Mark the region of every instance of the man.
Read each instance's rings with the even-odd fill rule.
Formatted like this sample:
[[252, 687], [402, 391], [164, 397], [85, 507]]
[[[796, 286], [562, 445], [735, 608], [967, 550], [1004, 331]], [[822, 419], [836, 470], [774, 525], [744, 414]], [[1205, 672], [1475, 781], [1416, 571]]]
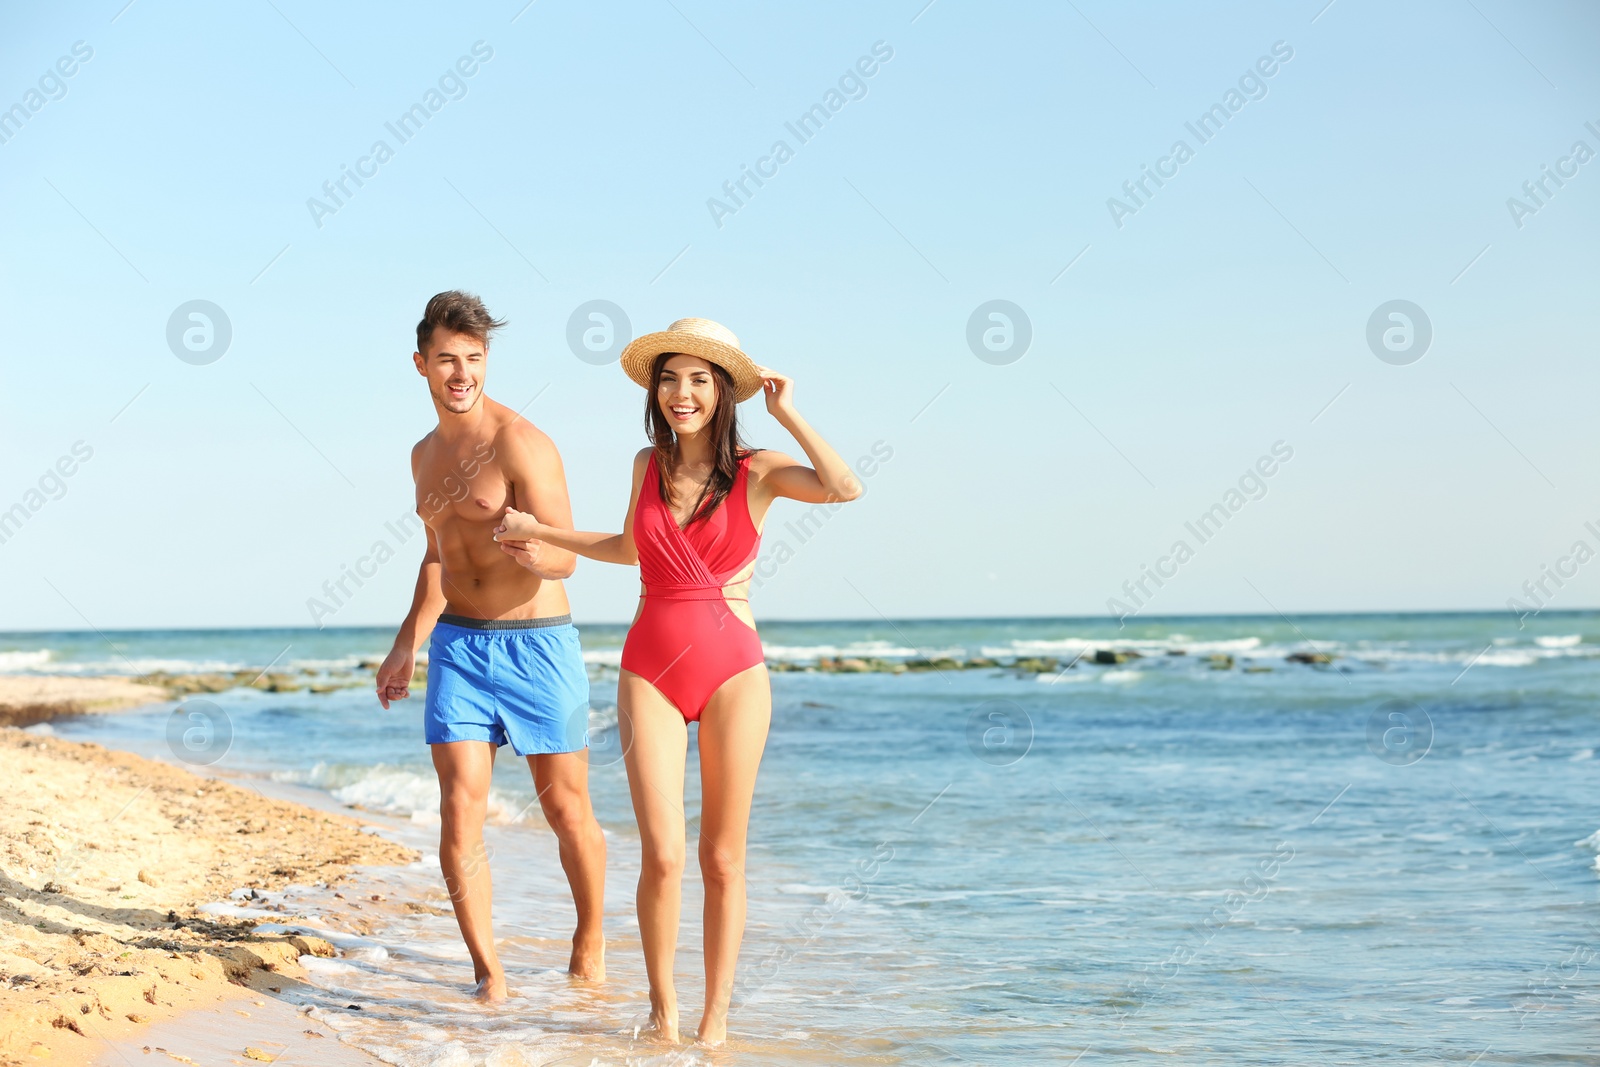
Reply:
[[426, 546], [412, 605], [375, 680], [382, 707], [408, 696], [417, 650], [431, 637], [424, 727], [442, 794], [440, 864], [463, 938], [473, 959], [477, 998], [494, 1003], [506, 997], [506, 983], [491, 933], [491, 880], [481, 836], [497, 746], [508, 745], [529, 764], [545, 819], [558, 837], [560, 859], [573, 894], [578, 919], [568, 971], [580, 979], [604, 978], [603, 901], [605, 842], [591, 809], [587, 783], [588, 681], [562, 580], [575, 570], [575, 554], [536, 542], [496, 542], [492, 534], [508, 506], [533, 513], [546, 523], [573, 528], [561, 459], [551, 439], [516, 413], [483, 394], [490, 337], [501, 326], [476, 296], [452, 290], [432, 297], [418, 326], [414, 366], [428, 382], [439, 425], [412, 448], [411, 462], [419, 514], [426, 526]]

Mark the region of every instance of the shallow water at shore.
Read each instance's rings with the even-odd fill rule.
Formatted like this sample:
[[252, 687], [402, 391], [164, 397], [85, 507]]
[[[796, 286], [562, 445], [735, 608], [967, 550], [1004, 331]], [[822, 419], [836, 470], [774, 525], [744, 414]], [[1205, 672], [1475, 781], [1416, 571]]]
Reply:
[[[1478, 1062], [1600, 1063], [1594, 1031], [1600, 939], [1594, 797], [1600, 615], [1542, 616], [1520, 632], [1510, 615], [1147, 620], [1120, 631], [1103, 620], [765, 624], [769, 655], [1057, 655], [1064, 664], [1087, 648], [1138, 649], [1144, 658], [1042, 674], [981, 670], [888, 674], [774, 673], [775, 719], [753, 816], [749, 920], [727, 1064], [1129, 1063]], [[573, 913], [523, 765], [504, 754], [496, 774], [496, 927], [519, 1001], [493, 1012], [466, 999], [470, 971], [449, 915], [396, 909], [373, 936], [315, 972], [319, 1017], [353, 1043], [403, 1064], [700, 1063], [633, 1040], [646, 1004], [631, 901], [638, 849], [614, 735], [614, 654], [621, 628], [583, 628], [595, 680], [593, 790], [612, 855], [608, 883], [609, 981], [602, 991], [572, 985], [562, 974]], [[219, 771], [264, 777], [263, 788], [316, 788], [372, 811], [430, 856], [414, 870], [377, 872], [374, 893], [446, 907], [432, 857], [437, 798], [420, 733], [420, 700], [382, 714], [364, 692], [274, 694], [240, 690], [209, 697], [227, 716], [233, 739]], [[378, 631], [110, 635], [122, 650], [65, 645], [51, 635], [0, 635], [0, 656], [33, 654], [33, 670], [93, 663], [126, 674], [116, 660], [264, 666], [270, 659], [345, 662], [382, 650]], [[57, 733], [166, 757], [168, 708], [59, 723]], [[690, 867], [678, 964], [686, 1032], [699, 1009], [699, 891]], [[1332, 666], [1285, 664], [1284, 654], [1313, 647], [1336, 656]], [[1211, 670], [1203, 654], [1235, 655], [1235, 670]], [[310, 891], [294, 905], [313, 921], [318, 903]], [[693, 761], [686, 810], [698, 809]]]

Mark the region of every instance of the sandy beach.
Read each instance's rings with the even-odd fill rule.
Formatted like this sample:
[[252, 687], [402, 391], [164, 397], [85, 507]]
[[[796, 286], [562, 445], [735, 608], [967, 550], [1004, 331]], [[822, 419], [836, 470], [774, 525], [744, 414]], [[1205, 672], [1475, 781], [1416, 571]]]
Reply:
[[[243, 997], [256, 1001], [294, 985], [304, 973], [297, 962], [302, 955], [332, 956], [332, 946], [315, 937], [256, 934], [253, 921], [211, 917], [197, 909], [242, 888], [277, 889], [289, 884], [340, 884], [357, 866], [405, 864], [417, 858], [410, 850], [362, 830], [357, 820], [265, 797], [250, 788], [104, 748], [0, 728], [0, 777], [8, 786], [0, 817], [0, 1064], [89, 1063], [108, 1043], [134, 1040], [148, 1024]], [[9, 716], [79, 713], [150, 702], [149, 688], [120, 679], [0, 678], [0, 708]], [[235, 1055], [245, 1058], [252, 1032], [241, 1018]], [[249, 1019], [248, 1003], [235, 1014]]]
[[169, 689], [117, 676], [0, 675], [0, 726], [23, 727], [67, 715], [116, 711], [169, 699]]

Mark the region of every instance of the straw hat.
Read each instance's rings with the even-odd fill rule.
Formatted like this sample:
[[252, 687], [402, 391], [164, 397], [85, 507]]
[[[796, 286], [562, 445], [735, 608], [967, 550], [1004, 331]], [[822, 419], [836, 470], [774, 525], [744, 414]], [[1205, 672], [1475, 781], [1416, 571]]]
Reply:
[[650, 374], [654, 359], [663, 352], [692, 355], [716, 364], [728, 371], [734, 382], [736, 402], [742, 402], [762, 390], [762, 378], [753, 361], [740, 349], [738, 338], [727, 328], [711, 320], [699, 318], [685, 318], [672, 323], [668, 329], [638, 337], [626, 346], [620, 358], [622, 368], [632, 380], [648, 390], [656, 388]]

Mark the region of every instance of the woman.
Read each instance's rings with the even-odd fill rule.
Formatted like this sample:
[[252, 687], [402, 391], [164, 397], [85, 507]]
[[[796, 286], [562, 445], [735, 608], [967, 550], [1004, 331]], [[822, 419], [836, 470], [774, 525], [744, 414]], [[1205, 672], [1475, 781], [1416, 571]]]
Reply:
[[[751, 362], [732, 333], [713, 321], [690, 318], [630, 343], [620, 359], [624, 371], [647, 391], [645, 422], [651, 445], [635, 456], [630, 504], [621, 534], [573, 532], [545, 526], [529, 515], [509, 510], [497, 538], [544, 541], [596, 560], [640, 567], [643, 593], [623, 650], [618, 693], [619, 729], [643, 851], [637, 908], [650, 988], [652, 1026], [663, 1039], [678, 1040], [677, 1003], [673, 977], [686, 849], [683, 795], [689, 722], [697, 722], [702, 794], [699, 859], [705, 891], [704, 946], [707, 997], [697, 1036], [704, 1044], [722, 1044], [746, 912], [744, 869], [748, 820], [757, 772], [770, 723], [771, 687], [747, 599], [763, 521], [772, 500], [782, 497], [809, 503], [854, 500], [862, 489], [847, 465], [794, 409], [792, 379]], [[814, 466], [808, 467], [781, 453], [747, 449], [737, 431], [736, 404], [762, 391], [768, 411], [792, 434]]]

